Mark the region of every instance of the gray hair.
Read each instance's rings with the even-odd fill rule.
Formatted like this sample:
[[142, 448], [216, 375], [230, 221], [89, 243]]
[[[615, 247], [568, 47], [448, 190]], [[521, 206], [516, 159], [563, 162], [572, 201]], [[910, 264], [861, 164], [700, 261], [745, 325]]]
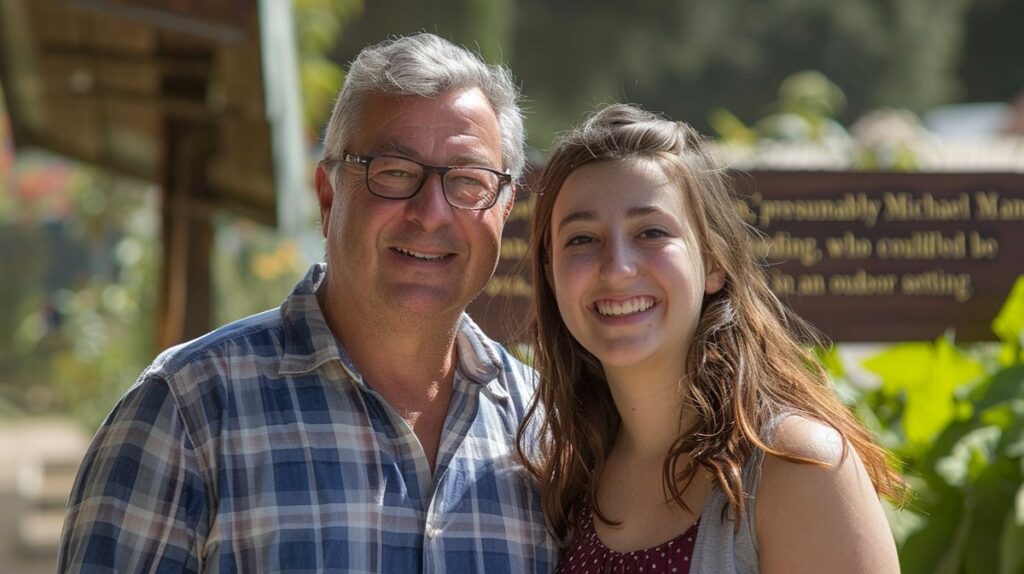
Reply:
[[502, 65], [488, 65], [478, 55], [433, 34], [420, 33], [415, 35], [394, 38], [363, 49], [351, 64], [343, 87], [336, 101], [325, 134], [321, 160], [339, 160], [356, 126], [363, 102], [370, 95], [390, 97], [410, 96], [435, 97], [445, 92], [476, 87], [482, 91], [496, 114], [501, 136], [503, 168], [510, 172], [515, 182], [521, 179], [525, 161], [524, 147], [525, 137], [522, 114], [518, 106], [519, 91], [508, 68]]

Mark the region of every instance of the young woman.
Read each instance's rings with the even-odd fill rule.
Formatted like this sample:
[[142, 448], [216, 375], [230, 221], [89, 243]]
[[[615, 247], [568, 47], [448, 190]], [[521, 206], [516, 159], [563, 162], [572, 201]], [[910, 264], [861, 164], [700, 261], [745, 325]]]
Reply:
[[806, 341], [814, 333], [780, 303], [767, 286], [748, 228], [738, 216], [724, 175], [692, 128], [626, 105], [611, 105], [559, 139], [543, 175], [530, 231], [536, 317], [532, 325], [540, 383], [527, 423], [542, 425], [541, 443], [519, 445], [527, 467], [539, 482], [543, 506], [554, 534], [564, 542], [561, 572], [861, 572], [874, 574], [899, 571], [895, 546], [878, 495], [901, 498], [905, 484], [890, 468], [887, 455], [834, 396]]

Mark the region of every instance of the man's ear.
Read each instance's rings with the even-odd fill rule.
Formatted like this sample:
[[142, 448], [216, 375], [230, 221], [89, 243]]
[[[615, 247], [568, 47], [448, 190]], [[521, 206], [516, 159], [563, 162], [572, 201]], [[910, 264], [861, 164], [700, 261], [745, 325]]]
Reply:
[[327, 234], [330, 211], [333, 204], [334, 192], [330, 176], [323, 162], [319, 162], [316, 169], [315, 178], [315, 184], [317, 197], [320, 209], [321, 223], [323, 234]]
[[508, 217], [513, 209], [517, 192], [517, 187], [515, 183], [511, 183], [507, 199], [503, 208], [503, 222], [507, 222]]

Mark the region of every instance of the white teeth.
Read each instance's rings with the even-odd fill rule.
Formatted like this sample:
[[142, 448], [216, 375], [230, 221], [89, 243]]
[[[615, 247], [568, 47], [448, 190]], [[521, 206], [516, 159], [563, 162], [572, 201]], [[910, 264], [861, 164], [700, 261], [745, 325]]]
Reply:
[[650, 297], [639, 297], [620, 302], [604, 300], [596, 302], [596, 308], [601, 315], [610, 316], [621, 316], [635, 314], [646, 310], [654, 305], [654, 299]]
[[442, 255], [431, 255], [418, 252], [406, 249], [399, 247], [395, 247], [396, 251], [409, 256], [413, 257], [417, 259], [428, 261], [434, 261], [442, 259], [446, 256]]

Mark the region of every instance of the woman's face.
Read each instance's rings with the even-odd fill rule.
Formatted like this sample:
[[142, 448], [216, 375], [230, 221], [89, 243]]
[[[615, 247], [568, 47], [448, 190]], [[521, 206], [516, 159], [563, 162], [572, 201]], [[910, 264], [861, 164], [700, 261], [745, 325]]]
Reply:
[[703, 296], [721, 288], [725, 279], [721, 271], [711, 270], [704, 261], [685, 195], [656, 162], [639, 160], [594, 162], [573, 171], [562, 185], [553, 207], [551, 226], [551, 260], [547, 271], [563, 320], [576, 340], [602, 362], [607, 374], [616, 369], [678, 369], [676, 376], [681, 376], [687, 352], [699, 318]]

